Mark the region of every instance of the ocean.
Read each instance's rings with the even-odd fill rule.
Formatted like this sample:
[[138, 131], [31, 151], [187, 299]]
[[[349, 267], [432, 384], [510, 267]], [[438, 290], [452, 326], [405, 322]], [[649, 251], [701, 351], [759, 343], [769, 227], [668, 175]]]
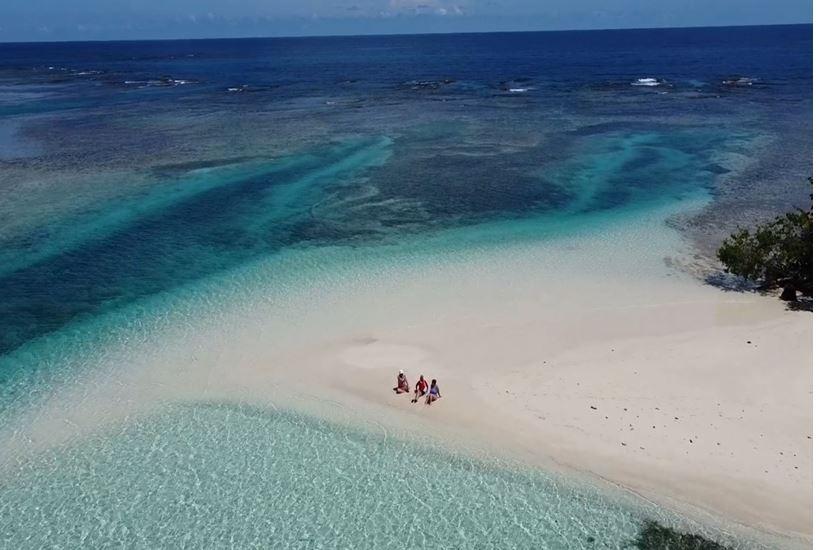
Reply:
[[[165, 349], [185, 349], [203, 326], [226, 324], [222, 311], [266, 302], [285, 333], [303, 311], [286, 305], [337, 284], [374, 284], [386, 274], [466, 256], [521, 243], [543, 245], [566, 234], [601, 234], [612, 225], [657, 218], [706, 255], [729, 230], [809, 200], [806, 179], [811, 172], [811, 25], [789, 26], [568, 32], [78, 43], [0, 44], [0, 430], [0, 540], [5, 547], [126, 545], [139, 547], [268, 546], [286, 547], [619, 548], [631, 541], [646, 517], [678, 522], [672, 515], [543, 473], [506, 468], [291, 411], [224, 402], [169, 398], [95, 433], [49, 445], [32, 439], [29, 428], [55, 396], [92, 383], [97, 370], [115, 376], [128, 352], [160, 359]], [[419, 495], [398, 473], [420, 470], [429, 474]], [[643, 247], [660, 246], [659, 231], [644, 230]]]

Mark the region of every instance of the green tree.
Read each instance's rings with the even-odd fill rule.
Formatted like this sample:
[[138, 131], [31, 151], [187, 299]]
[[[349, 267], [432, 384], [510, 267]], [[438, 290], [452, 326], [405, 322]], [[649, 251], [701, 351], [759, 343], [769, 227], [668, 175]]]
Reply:
[[718, 258], [724, 265], [727, 272], [756, 281], [764, 288], [783, 288], [782, 300], [797, 300], [797, 290], [809, 297], [812, 293], [813, 212], [798, 209], [759, 226], [753, 231], [746, 229], [740, 229], [729, 237], [721, 246], [717, 253]]

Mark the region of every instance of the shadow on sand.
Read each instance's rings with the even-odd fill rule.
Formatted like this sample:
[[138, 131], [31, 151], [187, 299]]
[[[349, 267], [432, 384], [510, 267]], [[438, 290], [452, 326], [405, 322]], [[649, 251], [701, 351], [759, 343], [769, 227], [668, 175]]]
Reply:
[[[751, 292], [763, 295], [763, 296], [778, 297], [781, 291], [778, 289], [771, 289], [765, 288], [752, 281], [722, 271], [708, 274], [704, 277], [704, 281], [709, 285], [717, 288], [724, 292]], [[787, 302], [787, 309], [791, 311], [813, 311], [813, 297], [800, 295], [797, 300]]]

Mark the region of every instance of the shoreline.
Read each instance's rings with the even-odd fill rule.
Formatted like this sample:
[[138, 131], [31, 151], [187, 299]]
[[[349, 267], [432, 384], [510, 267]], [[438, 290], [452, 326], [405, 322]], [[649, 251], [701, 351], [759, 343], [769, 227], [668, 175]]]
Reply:
[[[793, 415], [809, 402], [810, 368], [811, 345], [803, 335], [811, 326], [810, 313], [783, 311], [784, 305], [771, 298], [719, 291], [679, 271], [668, 258], [684, 252], [683, 240], [655, 213], [635, 224], [619, 220], [593, 231], [467, 253], [440, 266], [430, 259], [422, 266], [388, 265], [362, 278], [365, 267], [296, 291], [281, 282], [277, 298], [256, 289], [231, 311], [182, 330], [172, 318], [164, 321], [176, 329], [160, 337], [171, 346], [140, 356], [130, 344], [99, 360], [105, 369], [88, 369], [71, 388], [60, 388], [23, 422], [33, 439], [49, 446], [60, 438], [73, 439], [170, 402], [215, 399], [304, 408], [330, 420], [338, 414], [329, 400], [349, 408], [360, 426], [371, 422], [426, 438], [428, 433], [456, 450], [463, 444], [495, 456], [506, 456], [545, 470], [554, 466], [618, 485], [672, 509], [692, 507], [690, 515], [706, 515], [801, 546], [811, 540], [811, 417]], [[439, 379], [444, 399], [430, 407], [405, 403], [390, 392], [397, 368], [405, 368], [413, 385], [419, 371]], [[765, 397], [763, 414], [736, 413], [759, 395]], [[797, 455], [775, 469], [769, 467], [782, 448]], [[155, 339], [146, 337], [136, 348], [152, 349]], [[754, 428], [760, 424], [766, 433], [761, 442]], [[715, 451], [720, 446], [740, 459]], [[77, 427], [66, 431], [64, 419]], [[127, 364], [126, 373], [113, 366]]]

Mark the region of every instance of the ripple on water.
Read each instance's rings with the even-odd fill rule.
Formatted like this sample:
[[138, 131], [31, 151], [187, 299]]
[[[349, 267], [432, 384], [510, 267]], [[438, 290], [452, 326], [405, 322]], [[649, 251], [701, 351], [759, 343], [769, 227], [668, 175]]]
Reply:
[[91, 438], [80, 444], [48, 452], [23, 465], [4, 480], [0, 492], [0, 530], [8, 547], [25, 548], [57, 545], [67, 547], [177, 547], [265, 546], [296, 548], [622, 548], [632, 540], [649, 512], [542, 473], [501, 468], [406, 442], [344, 428], [298, 415], [223, 403], [179, 405], [158, 415], [125, 425], [118, 432]]

